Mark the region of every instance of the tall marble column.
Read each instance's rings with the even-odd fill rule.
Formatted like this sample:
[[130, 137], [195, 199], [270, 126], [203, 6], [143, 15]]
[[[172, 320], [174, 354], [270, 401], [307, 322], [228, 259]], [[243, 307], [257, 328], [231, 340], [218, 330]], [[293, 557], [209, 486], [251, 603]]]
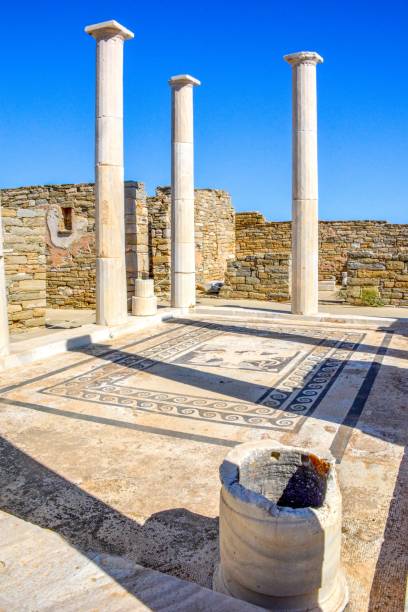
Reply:
[[293, 116], [292, 149], [292, 276], [291, 305], [292, 313], [309, 315], [318, 313], [318, 178], [317, 155], [317, 110], [316, 87], [316, 63], [323, 63], [323, 58], [315, 52], [302, 51], [284, 56], [285, 60], [292, 66], [292, 110]]
[[171, 306], [176, 307], [187, 308], [195, 305], [195, 243], [194, 220], [194, 156], [193, 133], [193, 87], [202, 83], [189, 75], [177, 75], [168, 80], [172, 90], [172, 151], [171, 202]]
[[134, 34], [117, 22], [113, 20], [88, 26], [84, 30], [96, 40], [96, 145], [95, 149], [96, 185], [96, 323], [104, 325], [117, 325], [127, 320], [127, 296], [124, 221], [124, 179], [123, 156], [123, 44], [125, 40], [133, 38]]
[[4, 251], [3, 253], [3, 237], [1, 211], [1, 199], [0, 201], [0, 357], [3, 357], [9, 354], [9, 333], [8, 324], [7, 301], [7, 296], [5, 278]]

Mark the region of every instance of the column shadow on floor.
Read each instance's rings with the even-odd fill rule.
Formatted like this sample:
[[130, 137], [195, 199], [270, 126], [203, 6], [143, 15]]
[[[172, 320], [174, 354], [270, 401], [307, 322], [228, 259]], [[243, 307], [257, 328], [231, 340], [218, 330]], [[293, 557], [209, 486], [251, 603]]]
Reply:
[[[38, 462], [3, 438], [0, 438], [0, 507], [3, 511], [43, 528], [54, 531], [65, 539], [67, 543], [94, 562], [98, 554], [120, 555], [137, 564], [211, 588], [213, 568], [218, 556], [218, 518], [207, 517], [182, 508], [175, 508], [153, 514], [142, 524], [126, 516]], [[116, 575], [111, 577], [135, 596], [140, 597], [137, 581], [130, 585], [127, 578], [123, 581]], [[107, 568], [104, 564], [101, 569], [107, 573]]]

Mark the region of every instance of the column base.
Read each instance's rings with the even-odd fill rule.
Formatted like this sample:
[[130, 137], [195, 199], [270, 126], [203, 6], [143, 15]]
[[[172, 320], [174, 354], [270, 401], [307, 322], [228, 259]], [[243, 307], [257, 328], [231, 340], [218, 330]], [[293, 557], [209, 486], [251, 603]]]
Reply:
[[157, 296], [145, 297], [132, 296], [132, 315], [137, 316], [149, 316], [153, 315], [157, 313]]
[[188, 308], [196, 306], [196, 296], [195, 273], [182, 273], [176, 272], [172, 275], [171, 294], [171, 306], [177, 308]]

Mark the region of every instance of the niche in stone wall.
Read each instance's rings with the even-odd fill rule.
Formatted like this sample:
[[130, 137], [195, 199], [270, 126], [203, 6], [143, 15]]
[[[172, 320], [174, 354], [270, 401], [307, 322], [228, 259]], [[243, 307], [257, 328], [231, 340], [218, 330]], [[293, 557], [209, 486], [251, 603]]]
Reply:
[[61, 216], [59, 224], [58, 233], [61, 236], [66, 236], [71, 234], [73, 230], [73, 208], [70, 206], [61, 206]]
[[50, 240], [53, 245], [59, 248], [69, 248], [71, 244], [87, 232], [87, 219], [79, 215], [75, 214], [73, 206], [60, 206], [56, 204], [49, 205], [47, 213], [47, 224], [50, 236]]

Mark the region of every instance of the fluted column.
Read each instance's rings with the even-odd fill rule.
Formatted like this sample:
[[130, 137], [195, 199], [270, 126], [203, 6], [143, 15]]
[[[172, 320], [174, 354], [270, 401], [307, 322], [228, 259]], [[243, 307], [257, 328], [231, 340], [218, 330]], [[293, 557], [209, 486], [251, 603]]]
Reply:
[[104, 325], [117, 325], [127, 320], [127, 297], [124, 220], [124, 178], [123, 155], [123, 44], [125, 40], [133, 38], [134, 34], [113, 20], [88, 26], [84, 30], [96, 40], [96, 145], [95, 149], [96, 217], [96, 323]]
[[9, 334], [8, 323], [7, 300], [7, 296], [5, 278], [5, 268], [4, 261], [3, 240], [2, 221], [1, 212], [1, 198], [0, 201], [0, 357], [3, 357], [9, 354]]
[[315, 52], [301, 52], [283, 56], [292, 67], [292, 111], [293, 115], [292, 148], [292, 278], [291, 305], [292, 313], [309, 315], [318, 313], [318, 177], [317, 154], [317, 108], [316, 85], [316, 63], [323, 63], [323, 58]]
[[198, 80], [188, 75], [181, 75], [170, 78], [169, 83], [172, 90], [172, 164], [171, 187], [171, 306], [187, 308], [195, 305], [195, 252], [194, 217], [194, 156], [193, 133], [193, 87], [201, 84]]

